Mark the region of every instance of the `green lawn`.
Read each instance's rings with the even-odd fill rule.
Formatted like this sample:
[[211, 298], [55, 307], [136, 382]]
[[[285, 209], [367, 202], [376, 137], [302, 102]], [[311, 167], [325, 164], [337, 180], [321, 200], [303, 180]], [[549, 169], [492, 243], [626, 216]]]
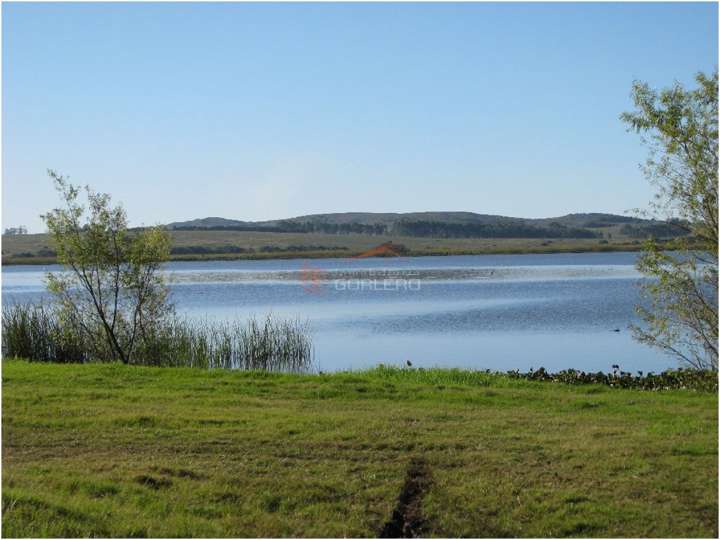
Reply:
[[[111, 365], [47, 365], [13, 361], [2, 362], [3, 536], [378, 536], [393, 517], [408, 521], [414, 533], [430, 536], [718, 536], [718, 395], [688, 391], [649, 392], [512, 380], [502, 376], [447, 370], [374, 370], [369, 372], [306, 376]], [[401, 491], [406, 505], [397, 505]]]

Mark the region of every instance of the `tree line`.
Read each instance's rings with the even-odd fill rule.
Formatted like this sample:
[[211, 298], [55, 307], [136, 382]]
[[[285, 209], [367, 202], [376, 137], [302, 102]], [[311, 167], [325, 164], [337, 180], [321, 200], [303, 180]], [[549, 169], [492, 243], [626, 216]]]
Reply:
[[245, 225], [201, 227], [195, 226], [185, 226], [177, 227], [173, 230], [206, 230], [260, 232], [297, 233], [348, 234], [383, 235], [395, 235], [417, 237], [458, 238], [602, 238], [600, 233], [577, 227], [571, 227], [555, 222], [543, 227], [512, 221], [492, 223], [455, 223], [427, 220], [401, 220], [395, 223], [387, 224], [340, 223], [283, 221], [273, 227]]

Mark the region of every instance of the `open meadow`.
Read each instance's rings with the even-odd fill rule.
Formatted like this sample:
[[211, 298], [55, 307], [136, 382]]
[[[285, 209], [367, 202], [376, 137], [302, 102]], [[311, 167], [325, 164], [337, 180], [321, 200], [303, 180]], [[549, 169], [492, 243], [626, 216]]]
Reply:
[[598, 385], [570, 386], [558, 383], [515, 380], [505, 376], [455, 370], [376, 369], [368, 372], [303, 375], [110, 365], [53, 365], [11, 360], [3, 364], [3, 536], [272, 537], [415, 535], [452, 537], [473, 536], [711, 537], [718, 535], [718, 441], [717, 394], [687, 390], [661, 391], [622, 390]]

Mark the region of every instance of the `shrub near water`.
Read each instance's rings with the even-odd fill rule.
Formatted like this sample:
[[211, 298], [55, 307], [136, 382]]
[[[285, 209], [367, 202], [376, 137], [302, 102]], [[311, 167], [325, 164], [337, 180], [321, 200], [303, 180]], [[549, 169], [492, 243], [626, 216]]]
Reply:
[[[252, 317], [247, 323], [199, 321], [174, 317], [148, 330], [139, 338], [133, 363], [143, 365], [212, 368], [254, 369], [290, 371], [306, 371], [312, 364], [312, 345], [307, 325], [294, 320], [281, 320], [269, 316], [260, 323]], [[3, 356], [25, 358], [36, 361], [63, 363], [74, 362], [101, 362], [113, 357], [102, 328], [83, 328], [69, 322], [53, 309], [42, 305], [16, 304], [4, 309], [2, 314]]]

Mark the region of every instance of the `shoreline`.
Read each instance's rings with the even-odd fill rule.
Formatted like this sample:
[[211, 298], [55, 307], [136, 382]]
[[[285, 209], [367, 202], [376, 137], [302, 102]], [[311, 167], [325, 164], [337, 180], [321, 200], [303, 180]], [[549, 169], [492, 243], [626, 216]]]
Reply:
[[312, 365], [298, 371], [282, 369], [255, 369], [216, 367], [201, 367], [186, 365], [167, 365], [148, 363], [138, 363], [124, 364], [120, 361], [58, 362], [12, 356], [3, 359], [4, 365], [25, 364], [48, 366], [70, 366], [102, 369], [159, 370], [163, 372], [184, 371], [220, 374], [233, 373], [239, 376], [259, 376], [265, 378], [288, 378], [302, 381], [329, 380], [348, 377], [375, 378], [433, 386], [439, 382], [463, 386], [485, 387], [499, 385], [503, 386], [548, 385], [552, 387], [577, 388], [598, 387], [614, 391], [693, 392], [718, 394], [717, 372], [706, 369], [697, 369], [680, 366], [656, 372], [625, 372], [619, 367], [610, 371], [593, 371], [571, 368], [553, 371], [548, 371], [543, 367], [523, 371], [519, 369], [504, 370], [461, 367], [408, 367], [382, 363], [359, 369], [342, 369], [335, 371], [323, 371]]
[[[555, 246], [551, 245], [534, 247], [508, 247], [469, 249], [439, 249], [408, 250], [404, 257], [453, 256], [498, 255], [548, 254], [624, 252], [637, 252], [642, 250], [642, 244], [628, 243], [576, 246]], [[260, 260], [278, 260], [352, 258], [362, 254], [364, 250], [328, 250], [326, 251], [300, 251], [257, 253], [178, 254], [170, 256], [169, 262]], [[56, 257], [36, 257], [2, 256], [1, 266], [40, 265], [58, 264]], [[380, 255], [376, 258], [391, 258], [393, 257]]]

